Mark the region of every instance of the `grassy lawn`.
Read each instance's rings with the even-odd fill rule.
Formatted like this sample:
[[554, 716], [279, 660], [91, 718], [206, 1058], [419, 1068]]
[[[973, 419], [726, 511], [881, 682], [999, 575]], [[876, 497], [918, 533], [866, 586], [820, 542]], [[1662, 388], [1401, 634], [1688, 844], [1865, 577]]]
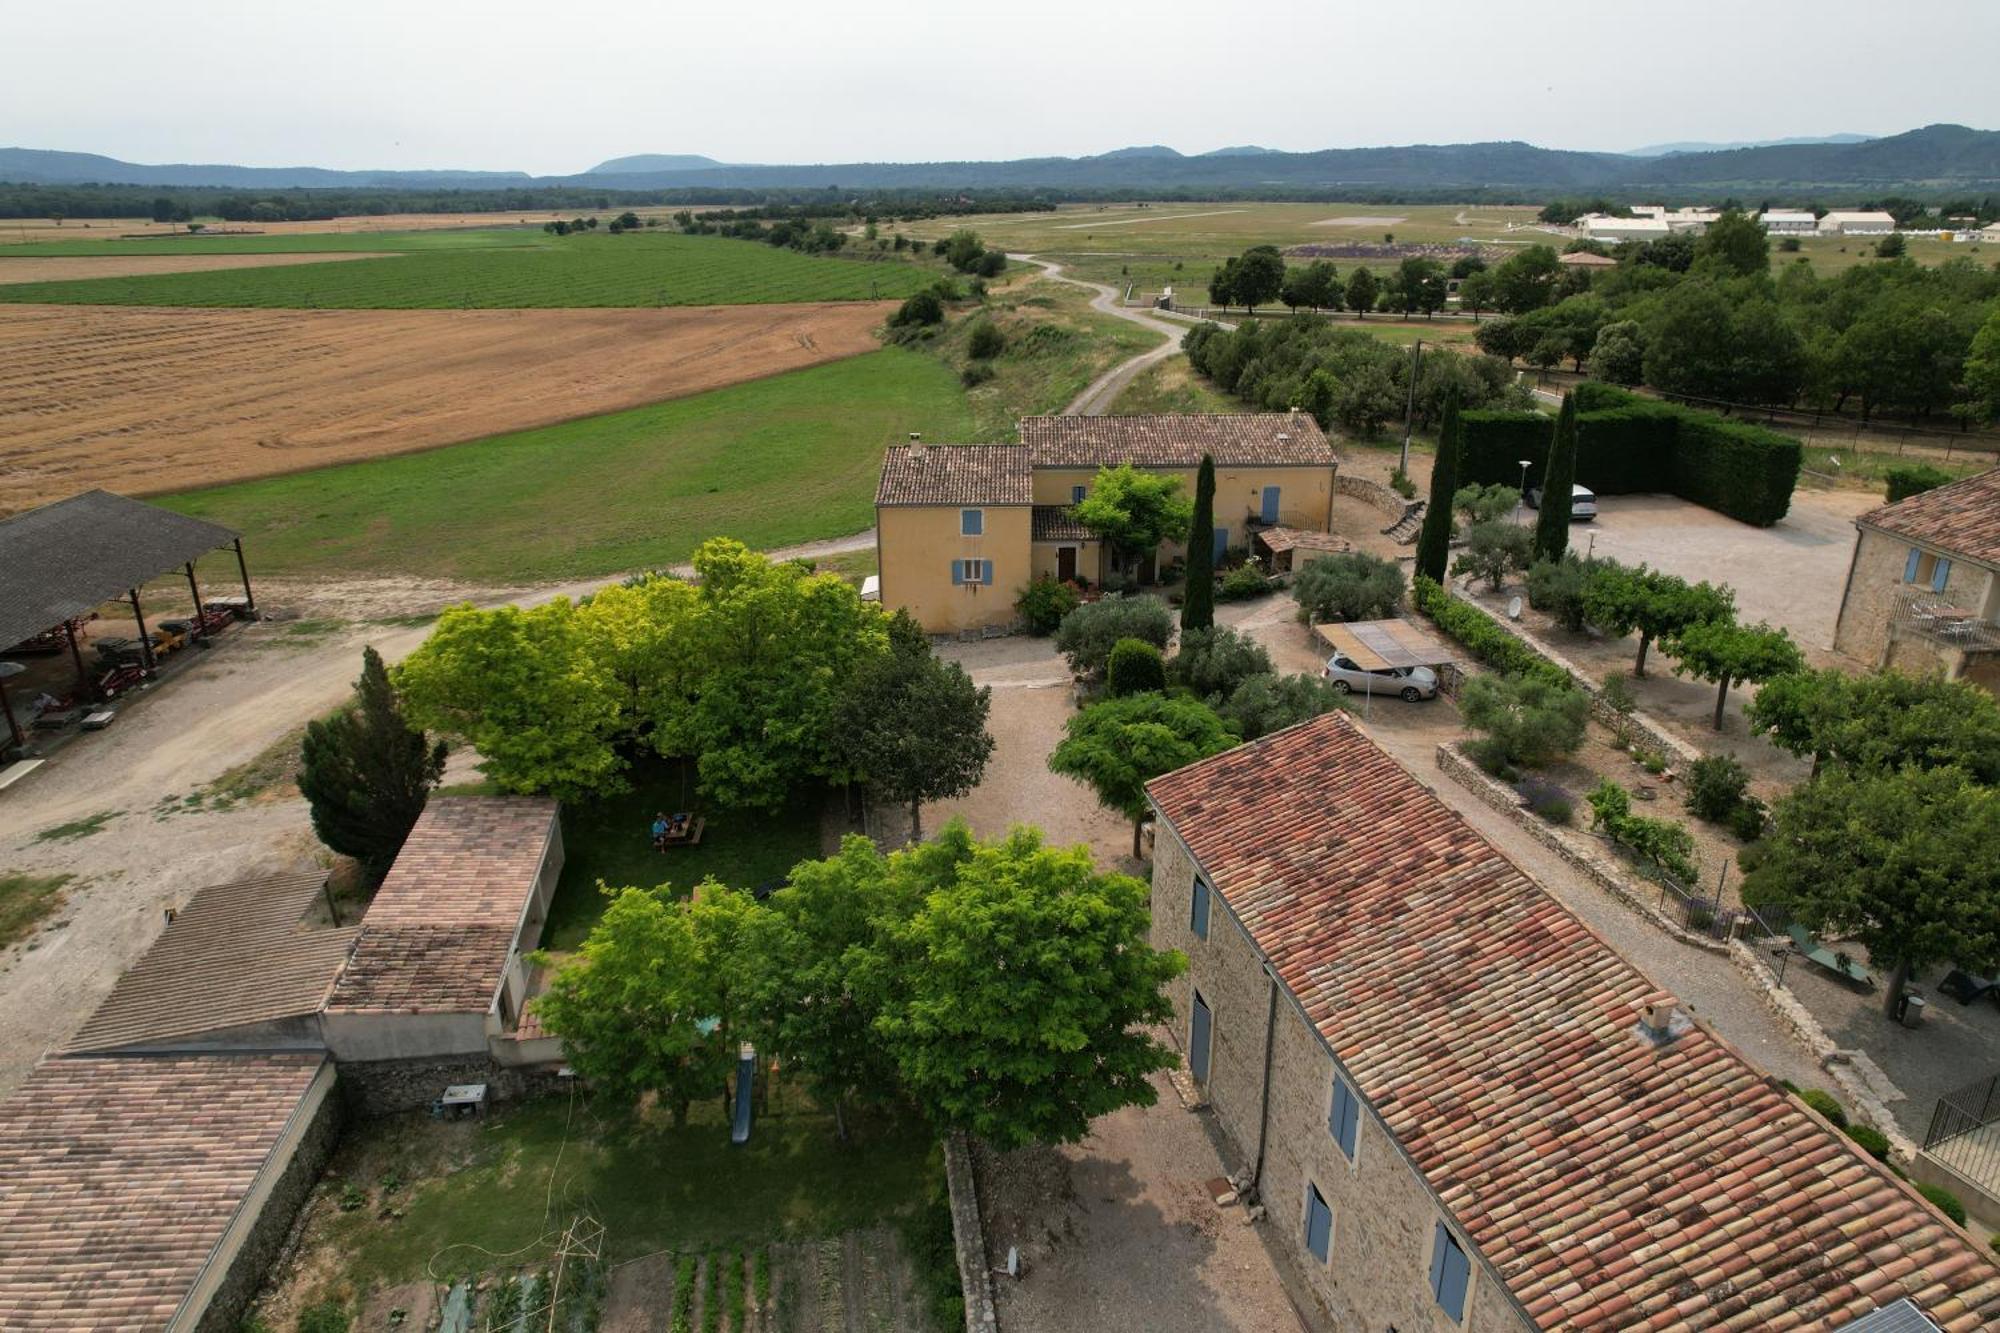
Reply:
[[[736, 888], [751, 889], [786, 877], [794, 864], [821, 856], [820, 819], [824, 791], [802, 786], [776, 814], [705, 808], [694, 794], [694, 777], [678, 764], [649, 758], [635, 763], [630, 774], [634, 790], [590, 803], [568, 802], [563, 809], [565, 864], [544, 934], [544, 946], [561, 951], [576, 948], [601, 915], [606, 901], [597, 886], [600, 880], [614, 888], [648, 887], [667, 882], [685, 893], [710, 876]], [[700, 845], [661, 852], [652, 847], [650, 829], [655, 812], [700, 811], [707, 822]]]
[[252, 567], [259, 575], [406, 574], [500, 582], [589, 577], [673, 564], [709, 536], [732, 535], [759, 549], [854, 533], [869, 526], [882, 448], [916, 429], [932, 440], [977, 440], [972, 411], [953, 371], [934, 356], [892, 347], [860, 357], [650, 406], [428, 451], [166, 497], [156, 502], [242, 530]]
[[1231, 413], [1251, 410], [1240, 400], [1216, 388], [1206, 379], [1193, 371], [1184, 355], [1176, 355], [1149, 368], [1130, 383], [1112, 403], [1111, 415], [1129, 415], [1163, 413]]
[[[636, 307], [887, 299], [904, 297], [934, 281], [937, 271], [914, 263], [823, 258], [742, 240], [661, 233], [548, 237], [532, 233], [485, 233], [508, 238], [509, 244], [411, 245], [408, 253], [382, 259], [0, 286], [0, 302], [145, 306], [386, 309]], [[323, 249], [382, 248], [344, 244]]]
[[28, 936], [40, 922], [62, 904], [64, 888], [73, 877], [67, 874], [45, 875], [0, 874], [0, 948], [6, 947]]
[[567, 1097], [501, 1105], [483, 1122], [439, 1123], [417, 1114], [375, 1122], [351, 1133], [328, 1168], [335, 1195], [350, 1185], [366, 1193], [365, 1205], [316, 1217], [310, 1242], [342, 1257], [345, 1278], [358, 1288], [422, 1278], [431, 1262], [438, 1277], [494, 1267], [492, 1256], [521, 1252], [514, 1264], [534, 1262], [549, 1251], [535, 1242], [586, 1209], [607, 1227], [605, 1259], [611, 1263], [654, 1252], [827, 1236], [896, 1219], [923, 1204], [943, 1174], [935, 1139], [919, 1125], [887, 1118], [851, 1122], [851, 1141], [838, 1143], [831, 1118], [781, 1080], [746, 1146], [731, 1146], [718, 1099], [696, 1105], [686, 1129], [674, 1130], [668, 1117], [642, 1118], [580, 1099], [573, 1115]]

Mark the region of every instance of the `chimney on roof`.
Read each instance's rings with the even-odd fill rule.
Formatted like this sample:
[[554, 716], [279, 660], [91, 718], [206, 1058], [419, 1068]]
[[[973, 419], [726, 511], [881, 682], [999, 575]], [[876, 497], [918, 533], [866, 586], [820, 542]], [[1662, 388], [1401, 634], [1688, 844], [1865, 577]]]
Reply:
[[922, 441], [921, 432], [913, 431], [909, 433], [909, 451], [912, 461], [922, 462], [926, 456], [925, 450]]
[[1691, 1027], [1690, 1020], [1669, 1000], [1651, 1003], [1640, 1007], [1636, 1029], [1637, 1035], [1649, 1044], [1662, 1047], [1672, 1042]]
[[1289, 443], [1292, 438], [1289, 432], [1280, 432], [1276, 438], [1279, 443]]

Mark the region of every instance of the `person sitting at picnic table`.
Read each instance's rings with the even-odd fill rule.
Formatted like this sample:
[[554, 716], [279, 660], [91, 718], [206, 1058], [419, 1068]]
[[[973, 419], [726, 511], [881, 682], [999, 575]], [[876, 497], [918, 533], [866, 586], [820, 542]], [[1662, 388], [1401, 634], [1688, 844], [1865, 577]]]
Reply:
[[651, 826], [651, 836], [653, 844], [656, 848], [664, 850], [664, 846], [669, 827], [669, 822], [665, 812], [657, 812]]

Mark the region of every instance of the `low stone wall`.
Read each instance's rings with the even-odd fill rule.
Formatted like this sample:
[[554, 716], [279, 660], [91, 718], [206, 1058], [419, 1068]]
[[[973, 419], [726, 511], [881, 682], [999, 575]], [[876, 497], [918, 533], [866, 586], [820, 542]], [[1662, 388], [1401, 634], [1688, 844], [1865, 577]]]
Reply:
[[997, 1333], [999, 1323], [982, 1221], [977, 1198], [976, 1178], [967, 1141], [963, 1133], [948, 1133], [942, 1143], [958, 1268], [963, 1289], [966, 1333]]
[[1677, 769], [1683, 771], [1705, 754], [1700, 748], [1682, 739], [1662, 722], [1643, 711], [1620, 713], [1604, 698], [1602, 686], [1580, 665], [1524, 627], [1493, 612], [1454, 584], [1450, 588], [1451, 594], [1490, 615], [1494, 623], [1536, 654], [1570, 675], [1589, 698], [1592, 716], [1613, 730], [1622, 730], [1647, 746], [1662, 753]]
[[1402, 520], [1417, 501], [1406, 499], [1387, 486], [1370, 480], [1337, 473], [1335, 479], [1335, 493], [1360, 500], [1379, 510], [1394, 522]]
[[237, 1333], [251, 1304], [290, 1237], [299, 1214], [333, 1152], [345, 1121], [345, 1112], [337, 1085], [325, 1095], [312, 1121], [299, 1140], [292, 1157], [259, 1210], [257, 1218], [196, 1325], [196, 1333]]
[[488, 1055], [453, 1058], [422, 1058], [399, 1060], [341, 1062], [339, 1069], [339, 1089], [349, 1113], [363, 1118], [428, 1108], [448, 1085], [486, 1083], [490, 1100], [509, 1100], [559, 1091], [564, 1083], [552, 1067], [518, 1067], [503, 1065]]
[[1729, 953], [1728, 944], [1690, 931], [1659, 909], [1655, 890], [1614, 855], [1600, 850], [1590, 838], [1547, 821], [1525, 808], [1512, 788], [1485, 773], [1454, 743], [1439, 744], [1436, 753], [1436, 766], [1486, 804], [1509, 817], [1528, 834], [1641, 915], [1681, 942], [1717, 955]]

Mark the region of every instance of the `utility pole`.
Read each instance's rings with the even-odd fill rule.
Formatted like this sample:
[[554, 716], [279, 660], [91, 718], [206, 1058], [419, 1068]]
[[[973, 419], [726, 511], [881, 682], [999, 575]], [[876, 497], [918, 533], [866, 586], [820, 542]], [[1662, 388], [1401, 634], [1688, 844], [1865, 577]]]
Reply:
[[1408, 459], [1413, 428], [1414, 406], [1414, 396], [1421, 355], [1421, 338], [1413, 341], [1406, 409], [1405, 432], [1400, 455], [1399, 472], [1408, 477]]

